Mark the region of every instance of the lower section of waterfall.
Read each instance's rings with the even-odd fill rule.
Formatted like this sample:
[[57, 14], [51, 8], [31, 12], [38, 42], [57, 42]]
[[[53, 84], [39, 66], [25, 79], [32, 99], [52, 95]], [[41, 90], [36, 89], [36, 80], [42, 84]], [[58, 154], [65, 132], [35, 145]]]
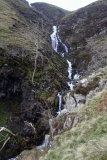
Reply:
[[59, 92], [57, 96], [58, 96], [59, 102], [58, 106], [58, 110], [57, 114], [60, 115], [61, 111], [62, 101], [62, 94]]
[[72, 63], [68, 60], [66, 60], [68, 64], [68, 77], [70, 81], [68, 82], [67, 83], [70, 89], [70, 90], [74, 90], [73, 89], [74, 84], [73, 84], [75, 80], [76, 80], [81, 76], [77, 73], [73, 76]]
[[[66, 45], [63, 43], [62, 42], [59, 36], [59, 27], [55, 26], [53, 26], [53, 32], [50, 37], [51, 37], [52, 45], [53, 49], [57, 52], [58, 52], [58, 48], [60, 45], [60, 48], [64, 48], [60, 50], [60, 52], [63, 58], [66, 52], [67, 53], [68, 53], [68, 49]], [[68, 64], [68, 75], [69, 81], [67, 83], [71, 91], [72, 90], [73, 90], [74, 85], [74, 81], [76, 81], [80, 76], [77, 72], [74, 76], [73, 73], [74, 75], [72, 68], [72, 63], [68, 60], [66, 60]], [[58, 110], [57, 114], [60, 115], [61, 111], [62, 101], [62, 94], [59, 92], [57, 96], [58, 96], [59, 100]]]
[[[71, 81], [72, 71], [72, 65], [70, 61], [66, 60], [68, 64], [68, 77]], [[73, 84], [70, 80], [68, 83], [67, 81], [68, 87], [69, 85], [70, 90], [73, 90]]]
[[51, 147], [52, 143], [51, 145], [50, 136], [51, 135], [46, 134], [43, 142], [42, 145], [36, 146], [36, 149], [41, 149], [45, 147]]

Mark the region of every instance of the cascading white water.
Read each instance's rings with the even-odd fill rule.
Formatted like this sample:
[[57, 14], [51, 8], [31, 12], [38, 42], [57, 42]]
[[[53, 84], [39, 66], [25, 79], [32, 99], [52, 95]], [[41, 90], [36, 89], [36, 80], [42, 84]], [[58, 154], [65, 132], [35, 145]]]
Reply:
[[[59, 41], [63, 46], [65, 50], [65, 52], [69, 53], [68, 52], [68, 49], [66, 45], [63, 43], [59, 37], [59, 34], [58, 35], [58, 39]], [[58, 31], [59, 33], [59, 28], [58, 27]]]
[[68, 86], [69, 86], [70, 90], [73, 90], [73, 86], [74, 86], [72, 82], [67, 82]]
[[62, 100], [62, 96], [60, 92], [59, 92], [57, 96], [58, 96], [59, 100], [58, 110], [57, 114], [58, 112], [58, 116], [60, 114], [61, 110]]
[[[70, 61], [68, 60], [67, 59], [68, 67], [68, 78], [71, 80], [72, 72], [72, 65]], [[70, 88], [70, 90], [73, 90], [73, 86], [74, 86], [71, 81], [69, 83], [68, 81], [67, 83]]]
[[53, 48], [57, 53], [58, 43], [57, 30], [57, 26], [53, 26], [53, 33], [51, 34], [52, 46]]
[[46, 134], [43, 142], [42, 145], [36, 146], [36, 149], [41, 149], [45, 147], [48, 147], [50, 140], [50, 135]]
[[70, 61], [68, 60], [67, 59], [68, 67], [68, 78], [71, 79], [72, 71], [72, 65]]
[[[58, 44], [59, 46], [58, 42], [60, 42], [60, 44], [64, 47], [65, 53], [61, 53], [62, 57], [64, 57], [64, 54], [67, 53], [68, 53], [68, 49], [66, 45], [63, 43], [62, 42], [60, 38], [59, 37], [59, 33], [58, 35], [59, 29], [59, 27], [55, 26], [53, 26], [53, 33], [51, 34], [52, 46], [53, 48], [57, 53], [58, 49]], [[70, 80], [71, 81], [67, 82], [68, 86], [69, 86], [70, 90], [73, 90], [73, 86], [74, 86], [72, 82], [73, 81], [72, 78], [72, 63], [68, 60], [66, 60], [68, 64], [68, 77]], [[58, 108], [58, 112], [56, 113], [60, 114], [61, 110], [62, 100], [62, 96], [59, 92], [58, 94], [59, 102]], [[75, 80], [79, 78], [81, 76], [79, 74], [75, 74], [73, 78]]]
[[[59, 33], [58, 35], [59, 29], [57, 26], [53, 26], [53, 32], [50, 37], [51, 37], [52, 42], [52, 46], [55, 51], [57, 52], [58, 46], [58, 41], [61, 43], [65, 50], [65, 52], [69, 53], [68, 52], [68, 49], [66, 45], [63, 43], [62, 42], [60, 38], [59, 37]], [[64, 57], [64, 53], [62, 53], [62, 57]]]
[[74, 79], [76, 80], [79, 79], [80, 75], [78, 73], [74, 75]]

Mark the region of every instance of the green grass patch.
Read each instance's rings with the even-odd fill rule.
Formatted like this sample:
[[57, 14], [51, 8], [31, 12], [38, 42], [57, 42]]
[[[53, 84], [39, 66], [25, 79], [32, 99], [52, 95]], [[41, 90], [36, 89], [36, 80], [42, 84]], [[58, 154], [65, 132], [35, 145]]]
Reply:
[[7, 124], [7, 120], [9, 117], [9, 110], [6, 106], [6, 104], [0, 103], [0, 126], [3, 127], [1, 126], [6, 126]]
[[83, 160], [95, 160], [93, 159], [100, 160], [106, 160], [107, 156], [107, 112], [107, 108], [104, 109], [104, 111], [99, 111], [98, 108], [99, 104], [103, 104], [102, 103], [105, 99], [105, 95], [107, 94], [107, 90], [102, 91], [104, 92], [99, 92], [99, 94], [88, 102], [87, 105], [86, 105], [79, 110], [76, 111], [78, 115], [81, 114], [82, 114], [82, 119], [80, 123], [78, 123], [78, 125], [70, 130], [65, 132], [59, 136], [56, 136], [56, 141], [55, 139], [56, 144], [54, 149], [48, 154], [46, 156], [45, 160], [64, 160], [62, 159], [71, 160], [71, 159], [76, 160], [80, 159]]

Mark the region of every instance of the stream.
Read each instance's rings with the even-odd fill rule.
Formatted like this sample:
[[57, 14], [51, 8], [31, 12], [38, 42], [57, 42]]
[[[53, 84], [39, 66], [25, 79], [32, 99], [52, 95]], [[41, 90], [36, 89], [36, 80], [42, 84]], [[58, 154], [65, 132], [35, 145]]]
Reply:
[[[68, 52], [68, 48], [61, 40], [58, 33], [59, 33], [59, 27], [55, 26], [53, 26], [53, 33], [50, 35], [52, 43], [52, 48], [53, 46], [54, 51], [58, 53], [58, 47], [60, 42], [60, 46], [61, 44], [64, 49], [64, 52], [61, 52], [62, 57], [64, 57], [66, 52], [67, 54]], [[73, 85], [74, 80], [76, 80], [81, 76], [77, 73], [72, 77], [73, 72], [72, 68], [72, 64], [67, 58], [66, 60], [68, 64], [68, 68], [67, 73], [68, 71], [68, 77], [69, 81], [67, 83], [68, 87], [69, 85], [70, 90], [73, 90], [74, 84]], [[57, 114], [59, 115], [61, 113], [62, 99], [62, 95], [60, 91], [57, 96], [58, 96], [59, 101], [58, 110]]]
[[[53, 33], [50, 35], [52, 43], [52, 47], [56, 53], [60, 53], [62, 58], [65, 58], [65, 53], [66, 55], [69, 51], [68, 48], [61, 40], [58, 33], [59, 33], [59, 27], [55, 26], [53, 26]], [[70, 90], [73, 90], [74, 85], [74, 81], [78, 79], [80, 76], [77, 72], [74, 76], [73, 74], [72, 63], [67, 59], [66, 58], [67, 65], [68, 63], [68, 68], [67, 70], [68, 74], [68, 78], [67, 85], [68, 85]], [[60, 115], [61, 114], [62, 106], [62, 92], [58, 92], [57, 96], [58, 98], [58, 108], [57, 115]], [[47, 146], [48, 146], [50, 135], [45, 135], [44, 140], [42, 144], [38, 146], [36, 146], [36, 149], [41, 149]], [[58, 50], [59, 44], [60, 42], [60, 47], [63, 48], [61, 52]], [[10, 158], [12, 159], [7, 159], [10, 160], [15, 160], [18, 158]], [[52, 120], [51, 118], [50, 120]], [[51, 130], [51, 127], [50, 128]]]

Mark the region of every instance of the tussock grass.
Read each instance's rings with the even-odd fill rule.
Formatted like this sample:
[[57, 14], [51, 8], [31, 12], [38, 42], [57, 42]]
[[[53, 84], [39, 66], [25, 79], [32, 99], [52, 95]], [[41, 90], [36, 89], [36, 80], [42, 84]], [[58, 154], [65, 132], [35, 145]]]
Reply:
[[[55, 148], [48, 153], [45, 158], [41, 158], [41, 160], [45, 159], [46, 160], [72, 160], [70, 159], [76, 160], [80, 160], [78, 159], [85, 160], [106, 160], [107, 158], [107, 104], [102, 102], [105, 101], [105, 97], [107, 94], [107, 89], [106, 89], [101, 92], [98, 93], [97, 96], [90, 100], [89, 100], [87, 104], [83, 106], [78, 109], [76, 109], [75, 114], [82, 114], [82, 119], [80, 123], [79, 123], [74, 127], [68, 131], [64, 132], [62, 135], [56, 136], [55, 141]], [[105, 104], [105, 107], [101, 110], [99, 110], [99, 106], [103, 105], [101, 104]]]

